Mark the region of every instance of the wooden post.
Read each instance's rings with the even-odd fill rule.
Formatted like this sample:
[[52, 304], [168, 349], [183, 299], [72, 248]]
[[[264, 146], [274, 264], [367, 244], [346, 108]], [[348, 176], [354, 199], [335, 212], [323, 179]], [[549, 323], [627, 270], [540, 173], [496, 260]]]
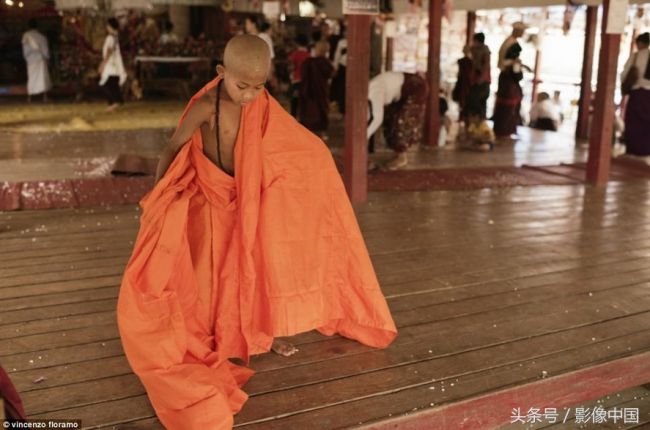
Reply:
[[595, 103], [595, 110], [592, 123], [587, 166], [586, 178], [589, 183], [600, 186], [606, 184], [609, 177], [614, 117], [614, 97], [616, 81], [617, 63], [620, 47], [621, 34], [607, 34], [606, 30], [610, 5], [610, 0], [603, 0], [603, 12], [600, 57], [599, 55], [598, 81]]
[[471, 46], [476, 25], [476, 12], [472, 11], [468, 11], [467, 14], [466, 37], [466, 44], [467, 46]]
[[578, 106], [578, 117], [576, 127], [576, 138], [581, 139], [587, 139], [589, 136], [589, 124], [592, 90], [591, 84], [596, 33], [598, 12], [598, 6], [588, 6], [586, 12], [586, 26], [584, 46], [582, 74], [579, 103]]
[[348, 15], [348, 39], [346, 76], [347, 88], [346, 95], [344, 181], [350, 200], [354, 203], [366, 202], [367, 198], [367, 177], [368, 145], [367, 130], [369, 69], [370, 55], [370, 25], [371, 17], [367, 15]]
[[429, 90], [426, 115], [426, 145], [434, 147], [438, 145], [438, 139], [440, 128], [439, 105], [440, 56], [441, 44], [442, 8], [443, 0], [430, 0], [429, 5], [429, 37], [427, 77]]

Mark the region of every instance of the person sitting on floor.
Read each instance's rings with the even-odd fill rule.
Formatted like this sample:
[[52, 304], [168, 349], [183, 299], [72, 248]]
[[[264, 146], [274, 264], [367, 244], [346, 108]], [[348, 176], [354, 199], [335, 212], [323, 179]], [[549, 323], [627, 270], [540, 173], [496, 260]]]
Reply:
[[495, 133], [487, 122], [481, 110], [475, 108], [468, 111], [468, 123], [465, 134], [461, 139], [461, 147], [467, 149], [485, 152], [492, 150], [495, 142]]
[[537, 95], [537, 100], [533, 105], [530, 112], [530, 126], [536, 129], [550, 131], [556, 131], [561, 120], [560, 116], [560, 112], [557, 105], [550, 97], [548, 93], [542, 92]]

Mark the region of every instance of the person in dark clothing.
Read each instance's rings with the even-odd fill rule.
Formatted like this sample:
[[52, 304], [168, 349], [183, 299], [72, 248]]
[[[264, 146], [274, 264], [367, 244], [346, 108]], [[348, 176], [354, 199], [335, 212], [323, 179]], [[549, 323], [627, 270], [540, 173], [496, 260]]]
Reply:
[[471, 48], [472, 69], [470, 77], [470, 86], [466, 106], [474, 110], [480, 110], [485, 117], [487, 109], [487, 99], [489, 98], [491, 78], [490, 67], [490, 58], [491, 54], [489, 49], [485, 43], [485, 35], [482, 33], [476, 33], [473, 37], [473, 42]]
[[327, 42], [321, 41], [316, 44], [315, 49], [315, 56], [307, 59], [302, 63], [301, 70], [301, 78], [299, 108], [299, 114], [300, 122], [311, 131], [319, 134], [322, 138], [327, 139], [326, 133], [329, 123], [328, 119], [329, 109], [329, 82], [333, 73], [333, 67], [327, 56], [329, 49]]
[[468, 99], [472, 80], [473, 64], [470, 54], [471, 50], [469, 46], [465, 46], [463, 51], [465, 55], [457, 61], [458, 67], [458, 76], [452, 94], [452, 99], [459, 104], [460, 110], [459, 120], [466, 123], [468, 107]]
[[302, 79], [301, 74], [302, 65], [310, 56], [308, 48], [308, 39], [303, 33], [296, 36], [296, 49], [289, 54], [289, 61], [291, 69], [291, 115], [295, 117], [297, 116], [298, 112], [300, 85]]
[[520, 109], [523, 96], [523, 92], [519, 83], [523, 78], [522, 66], [519, 56], [521, 51], [521, 47], [517, 42], [509, 47], [505, 56], [505, 67], [501, 72], [499, 76], [498, 90], [493, 119], [494, 121], [494, 129], [497, 139], [508, 139], [512, 134], [516, 134], [517, 127], [521, 122]]

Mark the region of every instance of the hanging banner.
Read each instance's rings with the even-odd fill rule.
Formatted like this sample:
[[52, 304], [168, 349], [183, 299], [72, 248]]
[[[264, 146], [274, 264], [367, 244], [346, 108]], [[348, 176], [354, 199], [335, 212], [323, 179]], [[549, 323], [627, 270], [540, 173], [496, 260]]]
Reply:
[[379, 13], [379, 0], [343, 0], [343, 15], [375, 15]]
[[608, 16], [606, 30], [606, 34], [620, 34], [624, 33], [627, 20], [628, 6], [628, 0], [610, 0], [609, 5]]

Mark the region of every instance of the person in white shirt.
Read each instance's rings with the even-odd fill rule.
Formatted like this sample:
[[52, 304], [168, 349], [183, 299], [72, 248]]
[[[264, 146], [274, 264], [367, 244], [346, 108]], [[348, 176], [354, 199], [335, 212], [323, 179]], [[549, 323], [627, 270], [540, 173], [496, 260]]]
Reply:
[[410, 146], [422, 143], [428, 87], [425, 79], [417, 74], [397, 72], [383, 72], [370, 80], [368, 96], [369, 102], [369, 122], [367, 128], [367, 135], [370, 139], [382, 124], [387, 145], [396, 152], [395, 158], [386, 164], [385, 169], [394, 170], [406, 166], [408, 162], [406, 152]]
[[164, 23], [164, 30], [159, 39], [159, 43], [162, 45], [173, 44], [179, 44], [180, 40], [177, 35], [173, 31], [174, 26], [172, 22], [168, 21]]
[[347, 48], [348, 46], [346, 38], [341, 38], [338, 42], [336, 48], [333, 59], [333, 64], [336, 70], [340, 67], [347, 67]]
[[271, 60], [273, 60], [275, 56], [274, 51], [274, 47], [272, 37], [272, 29], [270, 23], [264, 22], [260, 27], [260, 31], [258, 37], [262, 38], [268, 45], [271, 53]]
[[100, 65], [100, 84], [106, 95], [109, 105], [106, 111], [113, 111], [124, 103], [120, 87], [126, 82], [127, 76], [121, 55], [118, 37], [119, 27], [118, 21], [114, 18], [110, 18], [107, 23], [106, 29], [108, 33], [104, 42], [102, 53], [103, 59]]
[[537, 100], [533, 105], [530, 112], [530, 126], [537, 129], [549, 131], [557, 131], [560, 121], [561, 123], [560, 111], [557, 104], [551, 99], [549, 94], [545, 92], [542, 92], [537, 95]]
[[28, 80], [27, 85], [28, 102], [33, 95], [43, 94], [43, 101], [47, 102], [47, 92], [51, 89], [52, 85], [48, 69], [48, 61], [50, 57], [48, 42], [45, 36], [37, 30], [37, 21], [31, 18], [28, 24], [29, 30], [24, 33], [22, 37], [22, 45], [23, 55], [27, 65]]
[[271, 53], [271, 58], [273, 61], [274, 55], [274, 50], [273, 43], [271, 35], [271, 26], [267, 23], [260, 24], [258, 19], [256, 15], [248, 15], [245, 19], [245, 32], [248, 34], [255, 35], [259, 37], [265, 41], [268, 45]]
[[631, 87], [625, 113], [625, 127], [624, 136], [627, 154], [645, 156], [650, 155], [650, 68], [649, 59], [650, 33], [646, 32], [638, 36], [636, 40], [638, 51], [629, 58], [624, 67], [621, 77], [621, 82], [625, 81], [629, 73], [636, 73], [636, 78]]
[[245, 29], [245, 33], [257, 36], [266, 42], [269, 47], [271, 62], [271, 67], [269, 73], [269, 78], [266, 84], [267, 90], [273, 94], [276, 92], [279, 84], [275, 75], [274, 58], [274, 48], [271, 34], [272, 30], [270, 24], [264, 22], [261, 25], [256, 15], [252, 14], [246, 17], [244, 23]]

